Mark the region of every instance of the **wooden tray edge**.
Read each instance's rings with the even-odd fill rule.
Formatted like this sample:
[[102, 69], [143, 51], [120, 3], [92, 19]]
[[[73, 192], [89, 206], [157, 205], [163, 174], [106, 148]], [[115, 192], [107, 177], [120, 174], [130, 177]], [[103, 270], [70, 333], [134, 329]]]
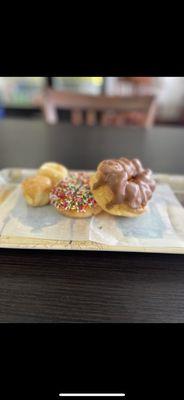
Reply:
[[111, 246], [103, 245], [99, 243], [88, 241], [83, 242], [73, 241], [45, 240], [41, 239], [41, 240], [37, 239], [17, 237], [13, 238], [5, 237], [0, 239], [0, 248], [28, 249], [49, 250], [72, 250], [95, 251], [114, 251], [127, 252], [150, 253], [175, 254], [184, 254], [184, 248], [179, 247], [177, 248], [161, 248], [157, 247], [153, 248], [145, 247], [121, 246]]

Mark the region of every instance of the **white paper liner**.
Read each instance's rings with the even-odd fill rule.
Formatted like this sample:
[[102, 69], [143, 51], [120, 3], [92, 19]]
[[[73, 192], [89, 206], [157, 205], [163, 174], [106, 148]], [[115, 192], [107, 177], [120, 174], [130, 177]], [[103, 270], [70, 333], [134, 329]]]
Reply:
[[51, 206], [37, 207], [36, 208], [28, 206], [22, 194], [20, 186], [8, 197], [0, 207], [0, 236], [39, 238], [52, 240], [77, 241], [91, 241], [112, 246], [150, 247], [184, 247], [184, 210], [172, 191], [168, 185], [158, 185], [150, 203], [148, 212], [141, 216], [136, 218], [128, 218], [114, 217], [104, 212], [91, 218], [83, 219], [74, 219], [63, 216], [57, 212], [55, 208]]
[[184, 247], [184, 210], [172, 191], [168, 185], [158, 185], [149, 204], [148, 212], [136, 218], [126, 218], [109, 216], [105, 213], [96, 216], [91, 220], [90, 229], [90, 240], [99, 242], [107, 245], [139, 247]]
[[55, 208], [49, 205], [42, 207], [34, 207], [28, 206], [22, 194], [21, 188], [19, 186], [0, 207], [0, 233], [2, 237], [5, 236], [24, 237], [48, 239], [53, 240], [88, 240], [89, 236], [89, 220], [67, 218], [58, 213]]

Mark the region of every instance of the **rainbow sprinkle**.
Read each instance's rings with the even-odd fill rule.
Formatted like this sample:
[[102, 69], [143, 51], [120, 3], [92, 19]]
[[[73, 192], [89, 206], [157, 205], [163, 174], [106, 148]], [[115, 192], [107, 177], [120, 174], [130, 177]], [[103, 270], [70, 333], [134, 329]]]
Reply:
[[62, 209], [66, 211], [73, 210], [79, 212], [86, 212], [88, 207], [92, 208], [97, 204], [90, 190], [89, 182], [90, 176], [85, 173], [73, 173], [70, 177], [63, 180], [51, 191], [50, 196], [50, 203], [58, 209]]

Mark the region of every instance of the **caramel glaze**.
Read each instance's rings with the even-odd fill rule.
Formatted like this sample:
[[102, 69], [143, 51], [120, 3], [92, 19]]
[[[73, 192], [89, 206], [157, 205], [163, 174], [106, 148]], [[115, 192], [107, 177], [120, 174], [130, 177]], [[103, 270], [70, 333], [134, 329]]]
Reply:
[[141, 208], [146, 206], [147, 202], [151, 199], [153, 191], [155, 190], [156, 183], [152, 178], [152, 171], [149, 169], [143, 169], [141, 162], [137, 159], [130, 160], [123, 158], [110, 160], [105, 160], [100, 163], [97, 169], [99, 173], [99, 177], [98, 181], [94, 184], [93, 189], [97, 189], [99, 187], [104, 185], [108, 185], [114, 194], [113, 202], [112, 201], [106, 205], [109, 209], [114, 206], [112, 205], [125, 203], [133, 209]]

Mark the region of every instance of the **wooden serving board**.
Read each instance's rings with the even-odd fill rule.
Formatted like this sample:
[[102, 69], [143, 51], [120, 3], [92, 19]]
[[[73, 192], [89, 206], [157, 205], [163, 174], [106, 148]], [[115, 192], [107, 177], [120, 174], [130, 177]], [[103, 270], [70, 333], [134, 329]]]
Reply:
[[[157, 253], [184, 254], [184, 248], [178, 247], [153, 247], [138, 247], [128, 245], [118, 246], [103, 245], [103, 244], [90, 241], [78, 241], [38, 239], [36, 238], [24, 237], [2, 236], [0, 239], [0, 247], [3, 248], [31, 249], [58, 250], [81, 250], [104, 251], [117, 251], [126, 252], [124, 251], [132, 252]], [[175, 193], [180, 202], [184, 205], [184, 176], [177, 176], [156, 174], [155, 179], [160, 183], [165, 183], [169, 184]], [[0, 204], [2, 204], [17, 186], [20, 181], [20, 176], [17, 172], [13, 173], [11, 169], [11, 173], [9, 174], [10, 180], [6, 183], [8, 184], [0, 185]], [[13, 177], [11, 181], [11, 176]]]

